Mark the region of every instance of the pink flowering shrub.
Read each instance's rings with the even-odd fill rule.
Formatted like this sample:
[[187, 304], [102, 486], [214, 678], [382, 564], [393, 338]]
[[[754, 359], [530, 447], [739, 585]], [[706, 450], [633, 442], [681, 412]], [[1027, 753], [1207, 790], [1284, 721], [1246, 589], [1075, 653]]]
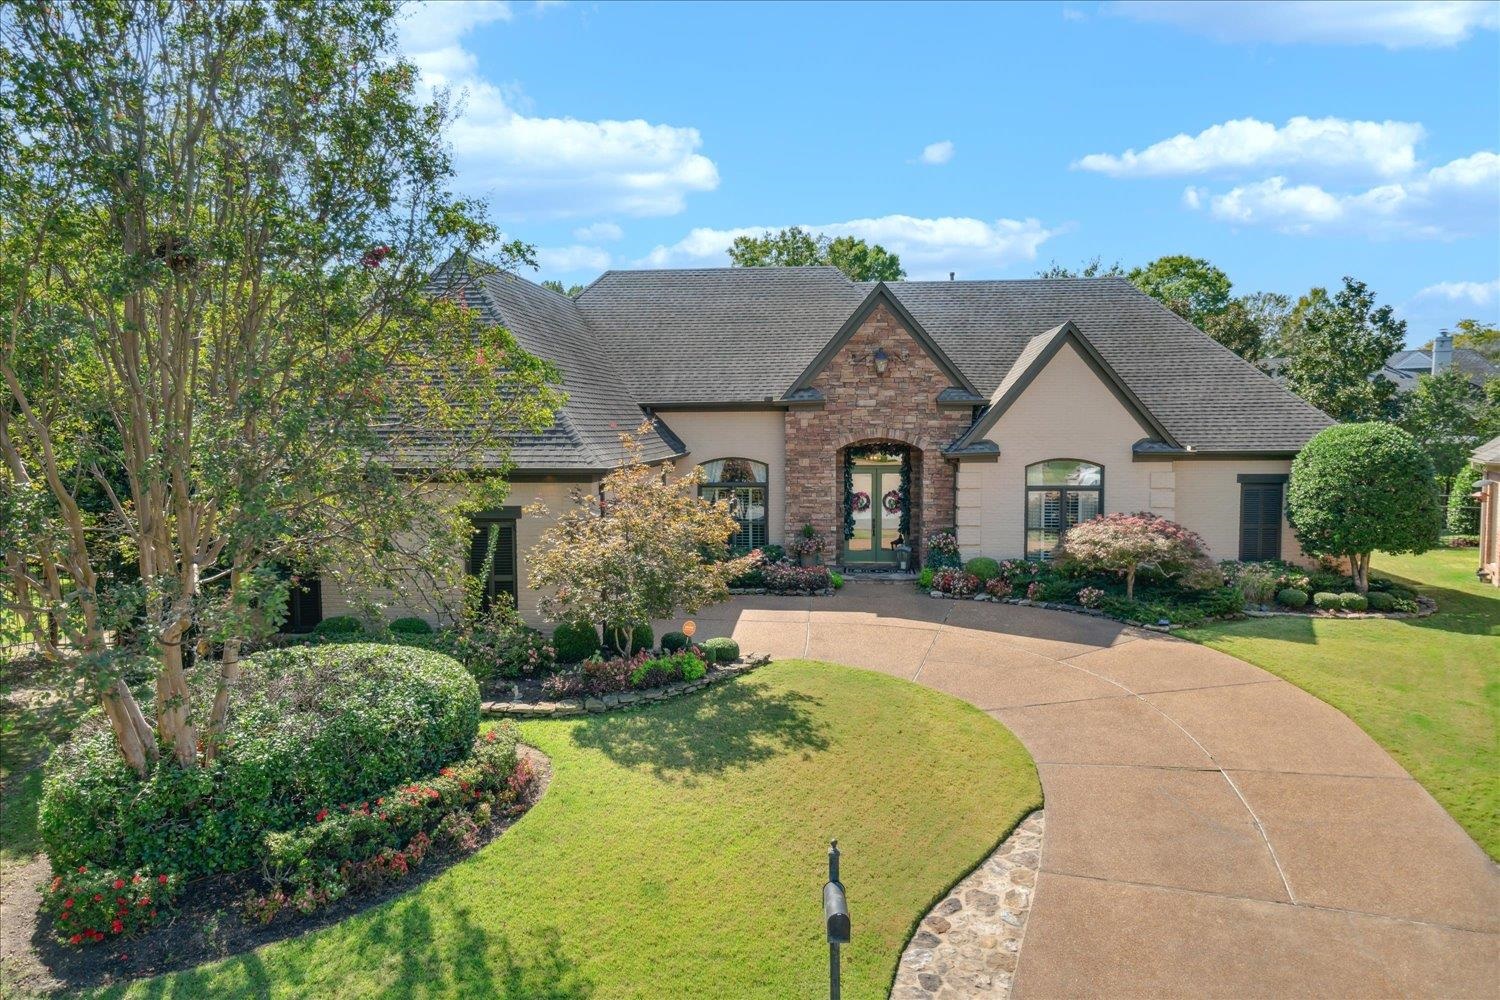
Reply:
[[942, 593], [958, 597], [968, 596], [979, 592], [982, 586], [979, 576], [955, 567], [939, 569], [933, 578], [933, 587]]
[[998, 576], [989, 580], [985, 585], [985, 591], [992, 597], [1001, 600], [1008, 598], [1013, 592], [1013, 584]]
[[1105, 596], [1105, 592], [1100, 588], [1085, 586], [1078, 591], [1076, 597], [1077, 603], [1086, 608], [1094, 608], [1099, 605]]
[[94, 944], [110, 938], [147, 929], [157, 919], [158, 910], [171, 908], [180, 888], [180, 879], [164, 873], [154, 873], [145, 870], [128, 873], [80, 867], [54, 876], [43, 891], [42, 908], [52, 917], [54, 935], [62, 942], [73, 945]]
[[1102, 515], [1070, 528], [1063, 537], [1060, 548], [1061, 559], [1067, 565], [1088, 572], [1116, 572], [1125, 578], [1127, 600], [1133, 600], [1136, 575], [1141, 568], [1149, 568], [1169, 578], [1191, 573], [1206, 575], [1212, 571], [1202, 538], [1182, 525], [1146, 512]]
[[1042, 599], [1045, 589], [1045, 584], [1038, 580], [1034, 580], [1027, 585], [1026, 594], [1028, 600], [1036, 601]]
[[831, 580], [828, 568], [824, 566], [801, 567], [790, 562], [766, 563], [761, 569], [762, 577], [766, 589], [773, 593], [783, 593], [807, 590], [823, 590], [831, 587]]

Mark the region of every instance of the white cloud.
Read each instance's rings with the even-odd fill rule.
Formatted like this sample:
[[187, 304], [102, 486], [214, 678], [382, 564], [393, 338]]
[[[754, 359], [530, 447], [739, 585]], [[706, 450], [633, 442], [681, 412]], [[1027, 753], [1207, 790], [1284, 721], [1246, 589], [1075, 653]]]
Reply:
[[942, 165], [948, 163], [953, 158], [955, 151], [954, 142], [947, 140], [943, 140], [925, 146], [920, 156], [920, 162], [929, 165]]
[[[904, 268], [912, 279], [941, 279], [953, 270], [966, 277], [992, 276], [1012, 263], [1035, 260], [1039, 246], [1062, 230], [1045, 228], [1037, 219], [988, 221], [961, 217], [917, 218], [903, 214], [803, 226], [807, 229], [832, 236], [851, 235], [879, 244], [900, 256]], [[728, 264], [727, 247], [740, 235], [758, 235], [781, 226], [756, 226], [723, 229], [695, 228], [676, 243], [658, 246], [637, 264], [648, 267], [713, 266]]]
[[536, 252], [539, 271], [549, 274], [585, 271], [602, 271], [608, 268], [612, 262], [611, 254], [602, 248], [584, 245], [571, 245], [558, 247], [539, 247]]
[[1469, 281], [1442, 282], [1425, 287], [1415, 294], [1414, 298], [1424, 300], [1442, 300], [1454, 303], [1461, 303], [1477, 307], [1488, 307], [1500, 301], [1500, 277], [1494, 280], [1481, 282]]
[[609, 242], [621, 240], [624, 234], [623, 229], [617, 224], [610, 222], [601, 222], [574, 229], [573, 234], [576, 239], [585, 242]]
[[1316, 43], [1329, 44], [1376, 44], [1390, 49], [1451, 47], [1468, 39], [1477, 30], [1493, 30], [1500, 26], [1500, 7], [1491, 0], [1345, 0], [1333, 3], [1316, 0], [1256, 0], [1221, 0], [1215, 3], [1188, 3], [1175, 0], [1126, 0], [1109, 5], [1108, 10], [1136, 20], [1170, 24], [1226, 42]]
[[431, 90], [450, 88], [463, 94], [463, 113], [449, 130], [461, 186], [490, 199], [495, 213], [503, 218], [563, 218], [607, 214], [638, 216], [672, 215], [684, 211], [687, 194], [716, 189], [719, 179], [715, 163], [699, 151], [703, 140], [695, 128], [631, 120], [590, 120], [532, 115], [515, 87], [503, 87], [481, 77], [476, 58], [460, 44], [463, 34], [477, 26], [513, 17], [509, 4], [445, 4], [418, 6], [401, 28], [403, 50], [420, 71], [424, 85]]
[[1219, 195], [1194, 194], [1200, 205], [1206, 204], [1214, 217], [1234, 224], [1268, 226], [1283, 232], [1301, 234], [1349, 234], [1383, 238], [1449, 239], [1495, 231], [1500, 214], [1500, 155], [1485, 150], [1428, 171], [1415, 177], [1351, 193], [1332, 192], [1314, 184], [1292, 184], [1280, 176], [1234, 188]]
[[1356, 121], [1330, 117], [1317, 119], [1299, 116], [1280, 126], [1248, 117], [1211, 126], [1194, 136], [1182, 133], [1140, 150], [1131, 149], [1120, 154], [1094, 153], [1075, 161], [1073, 167], [1119, 177], [1176, 176], [1248, 169], [1299, 167], [1367, 173], [1382, 177], [1402, 176], [1416, 165], [1415, 146], [1424, 138], [1424, 129], [1419, 123], [1392, 121]]
[[1196, 210], [1200, 208], [1205, 193], [1204, 190], [1193, 186], [1189, 186], [1183, 191], [1182, 200], [1185, 207]]

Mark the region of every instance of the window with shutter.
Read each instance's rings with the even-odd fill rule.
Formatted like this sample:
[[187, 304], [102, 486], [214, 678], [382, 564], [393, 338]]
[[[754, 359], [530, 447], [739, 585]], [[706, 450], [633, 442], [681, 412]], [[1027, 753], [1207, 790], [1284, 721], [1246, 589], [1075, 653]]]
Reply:
[[483, 605], [487, 608], [502, 593], [514, 608], [516, 601], [516, 522], [514, 518], [475, 518], [468, 563], [469, 574], [481, 577], [483, 585]]
[[310, 573], [301, 573], [294, 577], [294, 581], [288, 592], [286, 617], [281, 630], [286, 633], [302, 633], [309, 632], [322, 620], [321, 607], [321, 585], [318, 577]]
[[1286, 476], [1247, 476], [1239, 477], [1241, 488], [1240, 515], [1240, 543], [1239, 560], [1244, 561], [1261, 561], [1279, 559], [1281, 555], [1281, 535], [1283, 494]]

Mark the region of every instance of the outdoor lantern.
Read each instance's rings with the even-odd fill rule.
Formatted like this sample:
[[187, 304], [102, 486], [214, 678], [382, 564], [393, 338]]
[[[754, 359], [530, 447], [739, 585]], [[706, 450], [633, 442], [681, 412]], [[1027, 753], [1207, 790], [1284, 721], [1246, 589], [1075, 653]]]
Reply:
[[884, 352], [883, 348], [877, 348], [873, 356], [873, 365], [875, 372], [879, 375], [885, 374], [888, 364], [888, 355]]
[[696, 626], [695, 622], [691, 620], [688, 620], [683, 623], [681, 630], [684, 636], [690, 638], [696, 633]]

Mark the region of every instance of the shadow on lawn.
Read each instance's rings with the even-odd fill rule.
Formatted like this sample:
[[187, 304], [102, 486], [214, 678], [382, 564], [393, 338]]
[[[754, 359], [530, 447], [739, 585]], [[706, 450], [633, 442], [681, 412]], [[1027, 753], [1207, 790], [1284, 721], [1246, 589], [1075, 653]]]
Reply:
[[[436, 994], [532, 1000], [559, 1000], [592, 997], [595, 987], [564, 951], [558, 930], [548, 927], [529, 932], [524, 946], [518, 949], [508, 936], [479, 926], [462, 904], [452, 908], [437, 927], [426, 904], [414, 900], [399, 902], [375, 912], [367, 925], [349, 934], [340, 949], [358, 970], [389, 968], [396, 979], [379, 987], [380, 996], [404, 1000]], [[259, 950], [237, 958], [223, 976], [237, 965], [244, 973], [243, 995], [264, 997], [279, 993], [293, 996], [327, 992], [332, 984], [308, 972], [319, 964], [319, 954], [309, 949], [281, 953], [281, 960], [268, 964]], [[197, 969], [175, 977], [136, 984], [140, 995], [167, 1000], [218, 991], [225, 987]], [[104, 993], [112, 997], [123, 990]]]
[[716, 686], [700, 695], [682, 698], [654, 707], [589, 717], [574, 730], [573, 741], [582, 747], [599, 751], [624, 767], [649, 767], [658, 777], [692, 782], [694, 776], [741, 769], [795, 751], [822, 750], [829, 746], [825, 725], [808, 710], [821, 702], [816, 697], [796, 692], [771, 690], [768, 685], [747, 678]]

